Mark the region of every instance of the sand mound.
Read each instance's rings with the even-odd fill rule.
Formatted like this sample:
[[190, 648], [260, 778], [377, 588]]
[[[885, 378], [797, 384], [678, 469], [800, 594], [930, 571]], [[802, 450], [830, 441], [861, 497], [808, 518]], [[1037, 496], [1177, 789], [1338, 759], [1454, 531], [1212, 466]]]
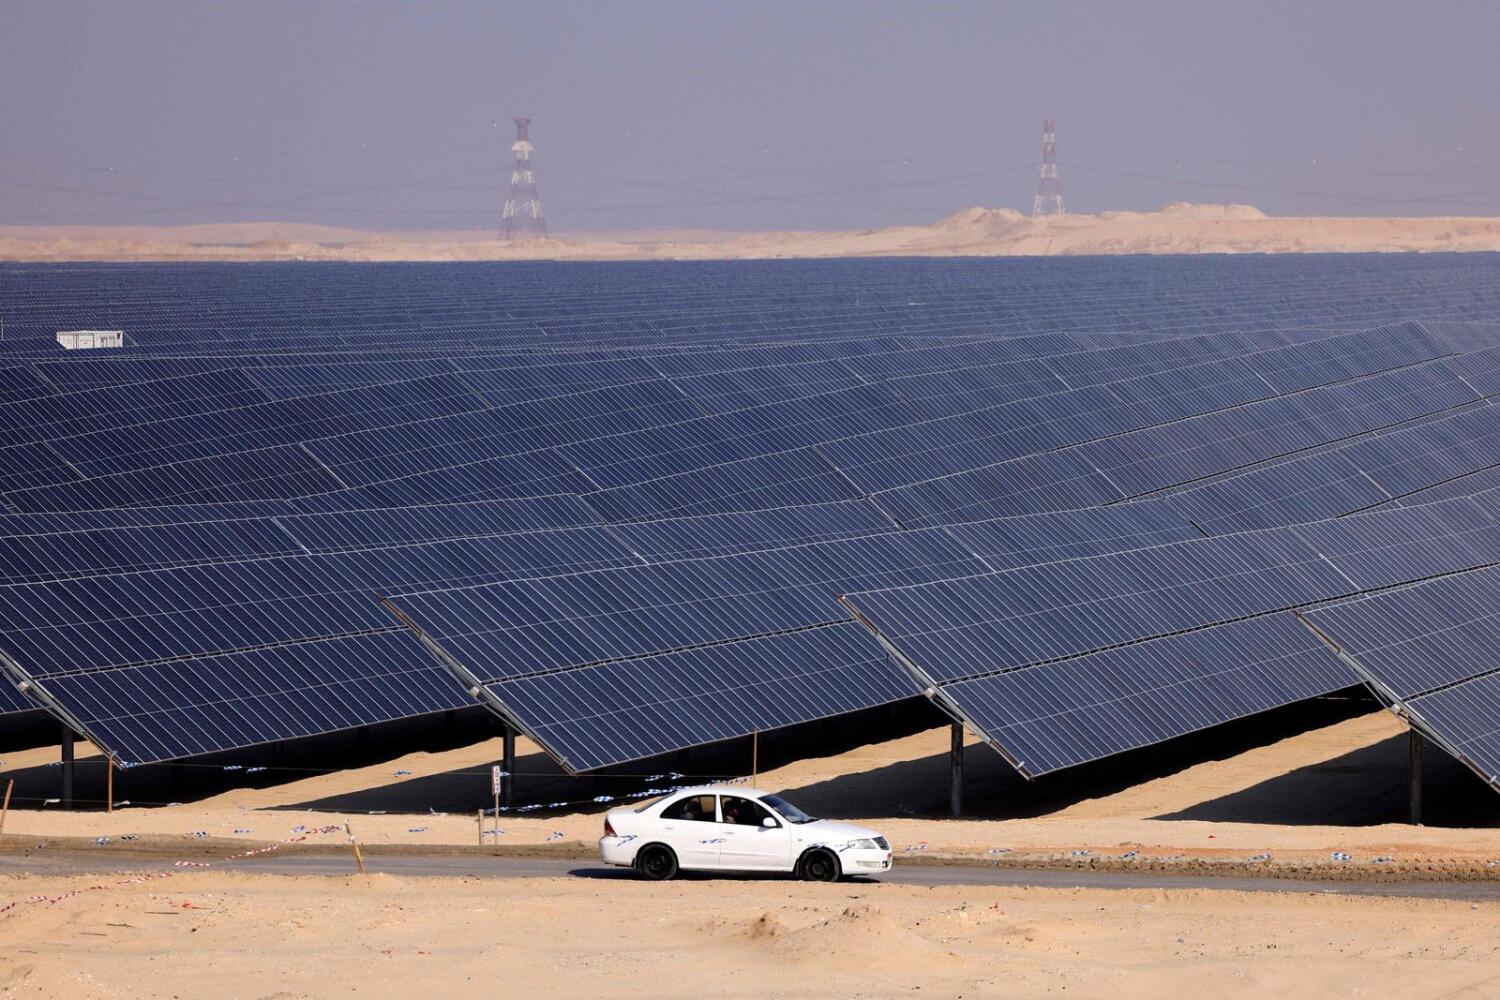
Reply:
[[996, 224], [1011, 224], [1024, 222], [1029, 218], [1013, 208], [986, 208], [977, 206], [962, 210], [940, 220], [934, 224], [934, 228], [964, 228], [978, 226], [988, 226]]
[[1267, 215], [1256, 207], [1242, 204], [1204, 204], [1185, 202], [1174, 202], [1162, 208], [1162, 214], [1179, 218], [1204, 219], [1246, 220], [1268, 219]]
[[767, 911], [744, 927], [741, 932], [741, 936], [752, 941], [778, 938], [787, 934], [788, 930], [779, 918], [774, 913]]
[[778, 915], [768, 911], [744, 925], [737, 936], [749, 945], [765, 950], [770, 956], [782, 961], [851, 964], [864, 968], [898, 968], [909, 971], [922, 965], [942, 964], [961, 961], [958, 957], [908, 928], [898, 919], [879, 907], [868, 905], [853, 905], [836, 915], [800, 929], [789, 929]]

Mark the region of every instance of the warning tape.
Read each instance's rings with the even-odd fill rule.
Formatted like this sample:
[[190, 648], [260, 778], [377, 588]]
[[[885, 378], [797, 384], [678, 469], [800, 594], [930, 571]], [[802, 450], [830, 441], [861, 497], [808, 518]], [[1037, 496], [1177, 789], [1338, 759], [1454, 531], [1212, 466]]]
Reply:
[[37, 894], [19, 899], [0, 907], [0, 915], [14, 910], [24, 904], [37, 904], [44, 903], [50, 906], [70, 898], [91, 892], [112, 889], [118, 886], [142, 883], [153, 880], [171, 877], [174, 872], [159, 872], [155, 873], [147, 873], [109, 883], [99, 883], [73, 890], [51, 898], [44, 894]]
[[[54, 897], [43, 894], [38, 894], [14, 900], [0, 907], [0, 916], [11, 915], [23, 905], [45, 904], [51, 906], [75, 896], [174, 876], [178, 872], [172, 871], [146, 873], [112, 882], [100, 883], [73, 890]], [[344, 825], [329, 825], [310, 829], [302, 827], [294, 828], [300, 835], [261, 847], [228, 855], [215, 862], [203, 862], [187, 860], [179, 860], [172, 863], [175, 869], [209, 869], [215, 864], [269, 853], [280, 850], [283, 845], [304, 842], [312, 836], [344, 831]], [[26, 852], [24, 856], [28, 856], [47, 845], [44, 841]], [[192, 837], [201, 837], [207, 834], [193, 833]], [[120, 839], [135, 839], [132, 835]]]

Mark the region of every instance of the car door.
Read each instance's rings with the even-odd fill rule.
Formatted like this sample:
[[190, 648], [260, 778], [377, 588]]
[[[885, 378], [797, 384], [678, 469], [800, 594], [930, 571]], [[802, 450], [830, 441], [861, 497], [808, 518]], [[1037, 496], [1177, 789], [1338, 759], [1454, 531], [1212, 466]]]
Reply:
[[[722, 795], [720, 799], [721, 821], [718, 828], [723, 839], [720, 851], [720, 865], [726, 869], [745, 870], [786, 871], [791, 869], [791, 832], [783, 822], [755, 800], [740, 796]], [[772, 820], [773, 826], [763, 825], [766, 819]]]
[[712, 794], [695, 794], [685, 796], [665, 806], [658, 818], [658, 829], [662, 840], [675, 851], [680, 868], [713, 869], [719, 867], [722, 839], [719, 833], [716, 796]]

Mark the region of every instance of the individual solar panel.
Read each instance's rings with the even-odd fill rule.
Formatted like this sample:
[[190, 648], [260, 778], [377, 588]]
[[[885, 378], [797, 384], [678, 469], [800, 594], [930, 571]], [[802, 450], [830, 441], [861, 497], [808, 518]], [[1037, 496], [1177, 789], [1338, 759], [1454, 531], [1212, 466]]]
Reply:
[[391, 624], [374, 598], [399, 586], [501, 580], [590, 567], [631, 565], [639, 562], [602, 529], [582, 528], [559, 532], [527, 533], [313, 556], [284, 557], [77, 579], [0, 588], [0, 607], [4, 608], [0, 645], [34, 677], [216, 653], [388, 628]]
[[726, 555], [894, 532], [897, 528], [874, 507], [858, 500], [725, 515], [670, 519], [614, 525], [611, 530], [629, 549], [652, 561]]
[[49, 394], [52, 388], [40, 378], [32, 367], [24, 365], [18, 366], [0, 367], [0, 401], [8, 402], [34, 399]]
[[911, 678], [861, 627], [848, 622], [745, 642], [731, 642], [577, 670], [521, 678], [485, 687], [487, 699], [507, 718], [523, 720], [525, 731], [574, 772], [853, 712], [919, 695]]
[[145, 470], [13, 491], [5, 495], [15, 510], [34, 512], [84, 510], [121, 506], [155, 506], [165, 504], [241, 502], [331, 492], [345, 487], [318, 461], [298, 446], [283, 446], [252, 452], [221, 456]]
[[1063, 449], [942, 476], [876, 494], [874, 499], [905, 524], [914, 525], [979, 519], [1067, 507], [1081, 507], [1145, 495], [1206, 478], [1229, 469], [1251, 465], [1473, 401], [1478, 398], [1446, 359], [1375, 375], [1357, 381], [1308, 390]]
[[472, 703], [465, 692], [431, 658], [407, 632], [386, 632], [159, 662], [85, 674], [75, 673], [49, 677], [43, 682], [49, 696], [65, 706], [70, 719], [98, 745], [109, 748], [123, 763], [140, 764], [321, 734], [459, 708]]
[[42, 535], [17, 535], [0, 538], [0, 585], [102, 575], [125, 570], [181, 566], [295, 554], [304, 551], [298, 541], [271, 521], [246, 520], [178, 525], [92, 529]]
[[1500, 650], [1500, 603], [1500, 570], [1489, 567], [1310, 610], [1303, 615], [1313, 633], [1425, 735], [1475, 771], [1493, 787], [1500, 791]]
[[1199, 538], [1201, 533], [1167, 506], [1146, 502], [960, 524], [940, 529], [974, 553], [991, 570], [1021, 567]]
[[586, 494], [585, 501], [600, 511], [605, 519], [619, 522], [817, 504], [862, 498], [863, 492], [829, 464], [814, 448], [805, 448], [747, 459], [652, 481]]
[[482, 404], [455, 376], [441, 376], [409, 382], [357, 388], [319, 395], [200, 413], [130, 427], [103, 429], [50, 441], [51, 448], [86, 475], [96, 477], [302, 442], [330, 435], [349, 434], [370, 428], [430, 420], [479, 410]]
[[47, 396], [0, 405], [0, 444], [30, 443], [98, 431], [101, 427], [114, 429], [220, 410], [236, 409], [267, 401], [267, 394], [240, 371], [231, 369], [173, 378]]
[[965, 718], [1029, 778], [1162, 741], [1354, 685], [1357, 677], [1287, 616], [1266, 616], [1095, 653], [1049, 665], [963, 681], [944, 689], [944, 694]]
[[572, 494], [433, 506], [330, 511], [278, 517], [278, 524], [308, 552], [334, 552], [437, 540], [584, 526], [596, 522], [598, 515]]
[[984, 568], [954, 541], [934, 533], [880, 535], [788, 549], [629, 568], [606, 574], [586, 573], [485, 586], [394, 595], [393, 602], [452, 656], [486, 682], [630, 658], [750, 636], [797, 630], [848, 618], [832, 597], [852, 579], [928, 580]]

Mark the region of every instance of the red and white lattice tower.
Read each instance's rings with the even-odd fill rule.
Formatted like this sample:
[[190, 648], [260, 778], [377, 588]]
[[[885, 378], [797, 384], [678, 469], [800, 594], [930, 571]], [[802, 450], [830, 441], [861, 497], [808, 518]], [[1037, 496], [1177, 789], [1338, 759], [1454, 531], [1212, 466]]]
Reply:
[[541, 238], [546, 237], [546, 228], [531, 161], [532, 146], [528, 137], [529, 118], [516, 117], [517, 140], [511, 148], [515, 155], [515, 160], [508, 197], [502, 210], [501, 235], [502, 239]]
[[1065, 211], [1056, 158], [1056, 123], [1052, 120], [1045, 120], [1043, 124], [1042, 159], [1038, 177], [1038, 184], [1033, 209], [1033, 217], [1047, 214], [1064, 215]]

